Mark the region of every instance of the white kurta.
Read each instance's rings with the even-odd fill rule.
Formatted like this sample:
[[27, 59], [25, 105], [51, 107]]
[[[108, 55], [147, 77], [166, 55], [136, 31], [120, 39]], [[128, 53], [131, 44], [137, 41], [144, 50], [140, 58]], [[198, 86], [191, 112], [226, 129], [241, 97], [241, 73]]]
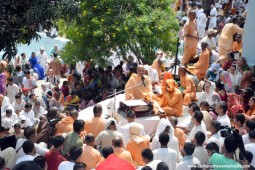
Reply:
[[[245, 145], [245, 150], [249, 151], [254, 155], [255, 155], [255, 143], [250, 143]], [[252, 162], [251, 160], [251, 165], [255, 166], [255, 157], [253, 157]]]
[[194, 140], [194, 138], [197, 132], [200, 131], [204, 133], [206, 137], [205, 142], [207, 142], [207, 130], [205, 125], [202, 121], [201, 124], [198, 126], [194, 126], [191, 131], [188, 137], [189, 142], [190, 141]]
[[214, 29], [212, 28], [216, 27], [217, 23], [217, 10], [215, 7], [211, 9], [210, 12], [210, 18], [209, 25], [208, 29]]
[[44, 72], [46, 75], [48, 68], [48, 63], [46, 62], [48, 59], [48, 57], [46, 53], [44, 51], [42, 55], [40, 52], [36, 54], [36, 56], [38, 64], [39, 64], [44, 68]]
[[8, 83], [8, 87], [6, 84], [6, 90], [7, 96], [10, 100], [10, 103], [13, 103], [15, 100], [15, 94], [16, 96], [19, 92], [19, 88], [16, 84], [10, 85]]
[[230, 119], [229, 118], [227, 114], [222, 115], [224, 116], [218, 116], [217, 121], [219, 121], [221, 124], [221, 126], [227, 126], [231, 127]]
[[200, 13], [197, 18], [197, 27], [198, 35], [200, 39], [204, 37], [206, 25], [207, 19], [205, 14], [204, 13]]
[[194, 151], [193, 156], [199, 160], [202, 166], [203, 165], [209, 165], [209, 157], [207, 151], [204, 146], [197, 146]]
[[25, 110], [22, 110], [19, 115], [19, 116], [23, 115], [27, 117], [33, 125], [36, 121], [35, 116], [33, 110], [32, 110], [28, 112], [29, 113], [25, 112]]
[[159, 160], [166, 163], [168, 165], [169, 169], [174, 170], [176, 169], [176, 163], [178, 159], [177, 156], [177, 152], [175, 150], [168, 148], [159, 148], [153, 151], [153, 159]]
[[190, 166], [195, 165], [200, 165], [200, 161], [196, 158], [192, 156], [184, 156], [184, 157], [177, 166], [177, 168], [175, 169], [180, 170], [186, 170], [191, 169]]

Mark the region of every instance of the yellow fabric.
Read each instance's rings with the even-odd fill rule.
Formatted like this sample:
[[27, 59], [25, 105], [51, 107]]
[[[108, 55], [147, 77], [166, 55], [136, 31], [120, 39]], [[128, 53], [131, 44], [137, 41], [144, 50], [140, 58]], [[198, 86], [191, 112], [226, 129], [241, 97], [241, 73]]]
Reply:
[[166, 82], [167, 85], [165, 91], [165, 92], [160, 102], [160, 105], [162, 109], [163, 109], [168, 116], [180, 116], [182, 115], [182, 111], [183, 105], [182, 107], [183, 99], [182, 94], [179, 89], [176, 88], [175, 84], [176, 84], [174, 80], [173, 79], [170, 79], [166, 80]]
[[210, 53], [208, 49], [205, 49], [201, 54], [197, 63], [196, 62], [193, 66], [189, 66], [187, 70], [192, 73], [192, 74], [197, 76], [198, 80], [200, 80], [206, 76], [206, 73], [209, 67], [210, 61]]
[[73, 123], [74, 121], [72, 117], [68, 116], [69, 117], [64, 118], [56, 124], [56, 126], [57, 130], [55, 135], [61, 134], [64, 133], [68, 133], [72, 131], [73, 131]]
[[85, 129], [87, 133], [92, 133], [95, 137], [99, 136], [97, 135], [104, 130], [105, 130], [106, 122], [106, 120], [102, 118], [98, 117], [95, 117], [90, 120], [85, 121]]
[[142, 158], [141, 153], [145, 148], [149, 148], [149, 140], [145, 137], [144, 136], [144, 141], [139, 143], [137, 143], [133, 140], [131, 139], [128, 143], [126, 147], [126, 150], [130, 152], [135, 165], [142, 166], [146, 165], [145, 164]]
[[[130, 78], [126, 84], [125, 87], [125, 96], [126, 100], [133, 100], [140, 99], [144, 99], [148, 101], [150, 101], [153, 94], [151, 81], [149, 77], [147, 76], [143, 76], [145, 77], [144, 81], [146, 85], [145, 87], [142, 83], [142, 78], [135, 74], [132, 74]], [[137, 86], [133, 88], [129, 88], [134, 86], [137, 85], [139, 86]], [[138, 85], [139, 83], [140, 85]]]
[[133, 160], [131, 155], [130, 152], [126, 151], [122, 148], [114, 148], [114, 154], [119, 158], [125, 160], [131, 164], [132, 166], [133, 164]]
[[241, 41], [241, 43], [235, 42], [233, 42], [232, 47], [232, 52], [237, 52], [238, 50], [238, 52], [242, 49], [242, 45], [243, 45]]
[[157, 59], [154, 60], [151, 66], [154, 70], [155, 68], [158, 73], [158, 77], [160, 81], [161, 80], [163, 79], [162, 70], [158, 63], [159, 61], [158, 57]]
[[83, 149], [82, 155], [81, 156], [79, 162], [82, 162], [86, 164], [88, 169], [95, 169], [97, 164], [103, 161], [103, 157], [101, 156], [100, 152], [95, 149], [91, 146], [84, 145], [82, 149]]
[[243, 36], [244, 32], [244, 29], [240, 28], [238, 25], [231, 23], [227, 23], [222, 30], [222, 34], [221, 32], [218, 42], [218, 45], [220, 49], [219, 57], [220, 56], [224, 55], [223, 56], [227, 57], [227, 55], [230, 50], [231, 53], [231, 49], [233, 42], [233, 35], [236, 33], [241, 33]]
[[196, 20], [190, 21], [189, 19], [184, 26], [184, 51], [182, 62], [181, 61], [182, 65], [183, 65], [187, 64], [191, 58], [193, 58], [196, 54], [197, 47], [198, 41], [199, 40], [193, 37], [189, 37], [185, 36], [185, 35], [189, 35], [196, 36], [198, 35], [196, 25]]
[[189, 104], [193, 101], [197, 100], [196, 95], [196, 87], [194, 82], [191, 77], [190, 77], [187, 75], [183, 76], [180, 76], [180, 79], [181, 87], [185, 89], [183, 92], [184, 97], [183, 102], [184, 105], [188, 105]]
[[76, 98], [70, 99], [70, 100], [65, 102], [65, 105], [71, 104], [75, 104], [79, 103], [80, 100], [78, 96], [74, 97]]

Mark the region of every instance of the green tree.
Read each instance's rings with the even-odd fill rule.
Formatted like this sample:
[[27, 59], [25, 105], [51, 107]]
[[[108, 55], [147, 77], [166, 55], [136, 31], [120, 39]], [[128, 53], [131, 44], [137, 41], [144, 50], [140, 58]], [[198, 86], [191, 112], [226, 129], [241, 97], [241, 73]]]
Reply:
[[78, 0], [1, 0], [0, 3], [0, 50], [5, 52], [2, 58], [8, 58], [9, 60], [16, 55], [17, 51], [17, 45], [21, 43], [24, 44], [30, 44], [31, 40], [35, 38], [38, 40], [41, 37], [36, 33], [41, 25], [44, 29], [49, 29], [60, 17], [68, 21], [79, 16], [79, 11], [80, 5]]
[[131, 52], [136, 55], [139, 61], [145, 63], [150, 63], [155, 57], [155, 49], [159, 48], [165, 51], [175, 52], [176, 48], [176, 39], [178, 27], [178, 22], [175, 16], [173, 9], [171, 8], [172, 0], [92, 0], [81, 0], [81, 14], [80, 21], [72, 24], [67, 30], [66, 34], [70, 41], [66, 45], [64, 49], [63, 57], [66, 61], [74, 63], [79, 60], [93, 60], [100, 64], [104, 63], [105, 59], [113, 54], [111, 53], [116, 52], [125, 59], [126, 55]]

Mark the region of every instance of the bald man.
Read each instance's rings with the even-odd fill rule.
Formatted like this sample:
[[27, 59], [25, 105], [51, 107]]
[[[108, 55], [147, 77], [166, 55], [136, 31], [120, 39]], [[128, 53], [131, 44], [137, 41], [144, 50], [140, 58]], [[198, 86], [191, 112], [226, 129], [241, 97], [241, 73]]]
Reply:
[[186, 138], [186, 134], [184, 132], [181, 128], [176, 127], [178, 123], [178, 118], [173, 116], [171, 116], [170, 115], [169, 120], [172, 125], [174, 129], [174, 136], [178, 139], [179, 143], [179, 151], [180, 149], [181, 151], [184, 146]]
[[133, 160], [130, 152], [125, 150], [123, 147], [123, 143], [121, 138], [117, 137], [115, 137], [112, 141], [113, 151], [114, 149], [114, 154], [119, 158], [125, 160], [131, 164], [132, 166], [133, 164]]
[[151, 101], [153, 93], [152, 89], [152, 85], [151, 80], [148, 76], [145, 75], [145, 70], [143, 65], [138, 65], [137, 70], [137, 74], [132, 74], [125, 86], [125, 96], [126, 100], [135, 100], [140, 99], [144, 100]]
[[184, 52], [183, 56], [182, 61], [181, 60], [182, 65], [186, 65], [190, 60], [191, 59], [196, 55], [197, 51], [197, 46], [199, 38], [198, 37], [197, 27], [196, 20], [196, 11], [194, 10], [189, 10], [189, 16], [188, 14], [189, 20], [185, 23], [184, 28]]
[[87, 165], [88, 169], [95, 169], [97, 164], [103, 161], [103, 159], [99, 151], [95, 149], [94, 148], [95, 144], [94, 146], [95, 139], [94, 135], [92, 133], [88, 133], [85, 138], [84, 140], [84, 144], [82, 148], [83, 150], [82, 154], [80, 158], [80, 162], [84, 162]]
[[66, 133], [68, 133], [72, 131], [73, 131], [73, 125], [74, 121], [78, 119], [78, 117], [79, 113], [76, 111], [71, 111], [69, 116], [68, 116], [64, 118], [56, 124], [56, 126], [57, 130], [55, 135]]
[[182, 91], [183, 95], [183, 105], [188, 105], [193, 101], [197, 101], [196, 92], [196, 86], [193, 79], [187, 74], [187, 71], [185, 67], [184, 66], [180, 66], [179, 68], [180, 82], [180, 87], [181, 85], [180, 90]]

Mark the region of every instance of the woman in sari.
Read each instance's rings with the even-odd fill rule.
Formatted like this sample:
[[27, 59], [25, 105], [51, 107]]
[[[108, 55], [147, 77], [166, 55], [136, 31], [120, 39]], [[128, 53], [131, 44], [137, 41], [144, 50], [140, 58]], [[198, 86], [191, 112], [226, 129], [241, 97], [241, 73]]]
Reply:
[[249, 71], [250, 70], [248, 65], [247, 62], [246, 58], [244, 57], [240, 57], [237, 61], [237, 66], [239, 67], [239, 71], [242, 73], [245, 71]]
[[210, 81], [215, 82], [219, 80], [219, 75], [222, 70], [224, 70], [219, 66], [221, 65], [217, 63], [213, 63], [208, 70], [206, 74], [207, 79]]
[[169, 134], [170, 140], [168, 143], [168, 147], [176, 151], [177, 153], [177, 158], [179, 158], [179, 147], [178, 140], [174, 135], [174, 129], [172, 125], [168, 119], [163, 118], [163, 119], [160, 120], [157, 127], [155, 135], [151, 143], [151, 147], [150, 145], [151, 150], [154, 150], [160, 148], [159, 137], [159, 135], [163, 132], [167, 132]]
[[235, 87], [235, 90], [239, 89], [240, 84], [242, 76], [240, 72], [239, 71], [239, 67], [238, 69], [237, 65], [233, 64], [229, 70], [229, 72], [230, 78], [232, 82], [234, 87]]
[[52, 91], [53, 91], [53, 98], [50, 100], [49, 105], [51, 107], [56, 107], [60, 109], [61, 110], [63, 110], [64, 104], [64, 96], [62, 92], [60, 91], [59, 87], [54, 87]]
[[29, 60], [31, 66], [34, 71], [38, 74], [39, 78], [39, 80], [43, 80], [45, 76], [44, 74], [44, 70], [42, 66], [41, 65], [37, 63], [36, 53], [34, 52], [33, 51]]
[[249, 104], [250, 108], [244, 115], [246, 119], [246, 120], [250, 120], [254, 121], [255, 119], [255, 97], [251, 97], [249, 101]]
[[244, 89], [246, 87], [251, 87], [252, 85], [252, 72], [250, 71], [244, 71], [243, 74], [240, 84], [240, 89]]
[[215, 92], [216, 87], [215, 84], [215, 83], [209, 81], [207, 82], [206, 82], [204, 86], [204, 90], [206, 95], [206, 99], [205, 99], [212, 108], [215, 109], [215, 107], [221, 100], [221, 99], [218, 93]]
[[224, 85], [224, 87], [227, 93], [231, 93], [235, 92], [235, 91], [232, 81], [231, 81], [229, 73], [227, 71], [223, 71], [220, 76], [220, 79], [221, 81]]

